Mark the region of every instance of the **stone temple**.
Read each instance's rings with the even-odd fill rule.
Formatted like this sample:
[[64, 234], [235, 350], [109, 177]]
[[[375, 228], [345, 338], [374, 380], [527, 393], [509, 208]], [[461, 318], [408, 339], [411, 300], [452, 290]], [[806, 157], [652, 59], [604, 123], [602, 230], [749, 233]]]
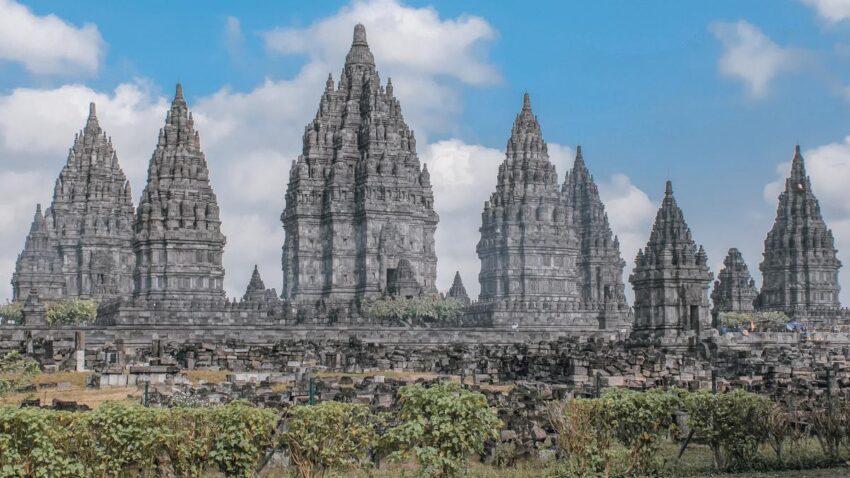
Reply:
[[43, 216], [39, 205], [23, 252], [18, 259], [12, 282], [14, 300], [25, 300], [31, 289], [35, 290], [42, 299], [57, 299], [67, 297], [101, 300], [127, 295], [133, 291], [133, 270], [135, 259], [132, 250], [134, 213], [130, 185], [119, 165], [117, 154], [110, 139], [99, 125], [93, 102], [83, 131], [76, 135], [65, 165], [56, 181], [52, 203]]
[[485, 204], [482, 215], [481, 238], [476, 248], [481, 262], [479, 303], [474, 308], [479, 319], [499, 324], [546, 324], [578, 329], [598, 329], [626, 327], [628, 312], [622, 280], [623, 264], [617, 239], [613, 237], [595, 184], [585, 165], [579, 145], [573, 168], [559, 188], [555, 165], [550, 161], [539, 123], [532, 111], [529, 95], [525, 94], [521, 111], [515, 119], [507, 145], [505, 160], [499, 165], [496, 190]]
[[241, 299], [226, 299], [223, 287], [225, 243], [219, 206], [192, 113], [179, 85], [153, 147], [147, 178], [137, 209], [111, 140], [100, 127], [93, 104], [84, 128], [75, 140], [55, 186], [52, 204], [43, 211], [38, 204], [12, 278], [14, 300], [25, 303], [25, 323], [43, 325], [45, 304], [68, 297], [98, 301], [97, 330], [187, 330], [224, 337], [253, 331], [264, 340], [281, 333], [342, 334], [354, 329], [379, 334], [413, 325], [375, 322], [367, 314], [372, 301], [444, 296], [459, 301], [465, 310], [455, 323], [432, 325], [423, 336], [413, 331], [406, 341], [446, 336], [455, 342], [541, 340], [563, 335], [622, 337], [674, 346], [693, 345], [713, 331], [722, 312], [779, 311], [813, 326], [837, 329], [850, 326], [850, 312], [839, 305], [838, 262], [834, 239], [821, 214], [798, 146], [778, 207], [775, 224], [765, 239], [762, 288], [758, 291], [740, 252], [731, 247], [708, 300], [713, 278], [704, 249], [694, 241], [669, 181], [646, 246], [638, 252], [629, 280], [636, 296], [631, 308], [626, 300], [619, 240], [611, 228], [596, 184], [579, 145], [573, 165], [561, 183], [527, 93], [512, 125], [503, 162], [491, 165], [497, 186], [483, 206], [476, 252], [480, 260], [479, 300], [471, 300], [458, 272], [445, 296], [436, 287], [437, 261], [434, 238], [438, 220], [429, 172], [417, 157], [415, 134], [405, 122], [390, 79], [382, 83], [362, 25], [357, 25], [339, 80], [317, 85], [318, 110], [304, 130], [302, 152], [290, 169], [283, 212], [282, 293], [266, 286], [256, 265]]
[[283, 274], [283, 300], [321, 310], [356, 306], [365, 300], [383, 296], [435, 294], [437, 261], [434, 240], [438, 220], [428, 171], [418, 160], [414, 133], [405, 122], [390, 79], [383, 86], [367, 43], [365, 27], [358, 25], [338, 84], [329, 77], [315, 117], [305, 128], [302, 153], [292, 166], [286, 194], [286, 206], [281, 216], [285, 233], [282, 258]]

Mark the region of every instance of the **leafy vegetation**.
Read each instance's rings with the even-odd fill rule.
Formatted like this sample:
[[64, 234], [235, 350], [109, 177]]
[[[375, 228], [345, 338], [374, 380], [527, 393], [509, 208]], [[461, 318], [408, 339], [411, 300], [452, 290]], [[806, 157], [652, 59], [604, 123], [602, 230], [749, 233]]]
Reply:
[[375, 427], [373, 417], [366, 405], [335, 402], [323, 402], [314, 406], [294, 406], [287, 412], [286, 431], [282, 435], [282, 440], [290, 452], [291, 460], [297, 470], [298, 478], [310, 478], [324, 476], [327, 471], [339, 471], [361, 467], [375, 439]]
[[40, 371], [38, 363], [27, 357], [22, 356], [18, 352], [12, 351], [0, 357], [0, 398], [13, 390], [29, 383]]
[[7, 302], [0, 306], [0, 323], [5, 323], [20, 324], [23, 320], [23, 304], [20, 302]]
[[723, 312], [719, 314], [719, 325], [734, 329], [748, 329], [752, 328], [756, 331], [762, 331], [779, 330], [784, 328], [785, 324], [789, 323], [792, 320], [783, 312]]
[[421, 320], [426, 322], [449, 323], [457, 320], [463, 312], [463, 304], [452, 298], [443, 298], [431, 296], [422, 296], [413, 298], [397, 299], [392, 298], [376, 300], [370, 303], [367, 310], [367, 314], [370, 319], [377, 320], [401, 322], [409, 323], [415, 320]]
[[46, 307], [46, 319], [49, 324], [54, 325], [76, 325], [90, 323], [95, 321], [97, 313], [97, 304], [95, 301], [72, 298], [73, 299], [64, 299], [59, 301], [48, 303]]
[[167, 463], [179, 476], [200, 477], [208, 464], [213, 464], [227, 476], [244, 477], [253, 476], [259, 459], [271, 442], [271, 436], [276, 424], [276, 412], [253, 407], [243, 402], [234, 402], [225, 406], [198, 408], [150, 408], [124, 403], [105, 404], [92, 412], [74, 413], [30, 408], [0, 407], [0, 477], [32, 476], [37, 477], [118, 477], [148, 474]]
[[445, 382], [427, 387], [418, 384], [402, 387], [399, 392], [400, 409], [397, 426], [390, 428], [384, 438], [384, 446], [392, 452], [389, 457], [391, 461], [401, 461], [415, 459], [419, 466], [419, 475], [431, 477], [455, 477], [463, 475], [470, 454], [482, 452], [485, 440], [497, 438], [501, 423], [494, 411], [490, 409], [484, 396], [480, 393], [466, 390], [454, 383]]

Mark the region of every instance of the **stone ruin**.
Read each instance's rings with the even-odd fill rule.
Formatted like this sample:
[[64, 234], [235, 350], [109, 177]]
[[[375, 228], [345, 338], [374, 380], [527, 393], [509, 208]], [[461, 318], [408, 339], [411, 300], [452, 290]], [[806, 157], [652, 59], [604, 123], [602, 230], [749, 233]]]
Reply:
[[[374, 321], [365, 313], [370, 301], [437, 296], [434, 234], [438, 224], [429, 172], [417, 157], [415, 134], [404, 121], [391, 79], [382, 84], [362, 25], [358, 25], [339, 80], [328, 79], [315, 118], [305, 127], [302, 153], [291, 167], [281, 219], [284, 230], [281, 295], [266, 286], [256, 265], [243, 297], [230, 301], [223, 291], [225, 242], [218, 203], [192, 114], [179, 84], [150, 161], [147, 182], [136, 210], [112, 143], [97, 121], [94, 105], [57, 181], [51, 207], [37, 210], [12, 277], [14, 300], [24, 303], [24, 324], [0, 324], [0, 349], [29, 353], [54, 370], [123, 368], [170, 364], [179, 368], [210, 367], [279, 370], [303, 358], [301, 340], [342, 368], [368, 360], [370, 367], [469, 374], [482, 380], [495, 374], [515, 380], [586, 384], [588, 373], [609, 373], [611, 383], [640, 384], [659, 370], [635, 372], [648, 352], [665, 350], [663, 369], [669, 370], [671, 361], [696, 365], [677, 374], [689, 386], [704, 387], [710, 365], [731, 354], [756, 363], [779, 344], [788, 345], [782, 358], [758, 367], [798, 367], [810, 344], [832, 352], [826, 362], [845, 372], [850, 340], [850, 312], [839, 305], [835, 240], [823, 220], [798, 146], [774, 224], [765, 241], [762, 291], [758, 291], [738, 251], [731, 249], [709, 300], [712, 279], [704, 249], [693, 239], [669, 182], [646, 247], [639, 251], [629, 280], [636, 294], [633, 306], [626, 303], [623, 279], [624, 261], [581, 147], [561, 183], [527, 93], [509, 135], [504, 161], [494, 168], [496, 188], [484, 205], [478, 245], [480, 296], [472, 301], [458, 272], [447, 295], [466, 307], [458, 323], [407, 326]], [[781, 311], [811, 328], [809, 332], [738, 335], [718, 333], [711, 318], [724, 311]], [[52, 327], [45, 322], [46, 303], [65, 298], [95, 299], [99, 303], [97, 322], [85, 325]], [[453, 347], [478, 347], [469, 364], [451, 369]], [[369, 345], [351, 358], [339, 349], [352, 341]], [[373, 346], [393, 347], [383, 362], [367, 356]], [[244, 349], [212, 358], [200, 350]], [[609, 370], [599, 361], [607, 357], [622, 365]], [[564, 356], [583, 349], [581, 358]]]

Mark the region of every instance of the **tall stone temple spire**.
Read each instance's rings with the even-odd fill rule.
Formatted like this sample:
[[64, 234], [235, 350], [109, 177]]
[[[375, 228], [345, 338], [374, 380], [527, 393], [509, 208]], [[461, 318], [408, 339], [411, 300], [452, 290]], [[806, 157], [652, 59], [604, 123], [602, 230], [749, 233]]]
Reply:
[[63, 297], [65, 284], [61, 272], [62, 263], [58, 254], [58, 248], [55, 240], [50, 231], [43, 215], [41, 205], [38, 203], [23, 250], [18, 256], [15, 271], [12, 276], [13, 296], [14, 301], [25, 301], [31, 292], [35, 291], [39, 299], [59, 299]]
[[813, 193], [810, 179], [806, 173], [804, 161], [798, 144], [792, 162], [790, 176], [786, 179], [784, 192], [780, 193], [775, 223], [764, 241], [765, 247], [760, 269], [763, 277], [762, 289], [759, 298], [759, 309], [771, 311], [782, 311], [794, 316], [805, 316], [819, 309], [839, 307], [839, 294], [838, 271], [842, 264], [838, 259], [832, 232], [827, 226], [822, 216], [818, 201]]
[[576, 260], [579, 250], [579, 241], [558, 187], [555, 166], [550, 162], [546, 144], [542, 136], [540, 125], [532, 112], [529, 96], [526, 92], [521, 111], [516, 117], [507, 145], [505, 160], [499, 165], [496, 189], [484, 206], [482, 216], [481, 237], [476, 249], [482, 264], [479, 279], [481, 286], [480, 298], [482, 302], [498, 300], [530, 300], [540, 298], [578, 302], [581, 294], [576, 287]]
[[390, 80], [382, 87], [362, 24], [358, 25], [337, 87], [329, 76], [315, 118], [305, 127], [302, 153], [292, 166], [286, 195], [286, 205], [281, 217], [285, 233], [282, 258], [283, 278], [283, 298], [301, 304], [347, 307], [364, 299], [400, 293], [436, 293], [436, 257], [434, 238], [438, 217], [433, 207], [433, 195], [428, 170], [418, 161], [415, 136], [404, 120]]
[[637, 253], [635, 268], [630, 278], [635, 294], [634, 310], [635, 318], [633, 333], [638, 337], [672, 338], [698, 332], [710, 326], [708, 291], [712, 278], [707, 263], [707, 257], [702, 246], [697, 247], [673, 195], [672, 183], [667, 180], [665, 195], [655, 220], [647, 247]]
[[577, 230], [580, 243], [580, 253], [578, 257], [578, 278], [582, 301], [589, 304], [605, 304], [617, 309], [627, 310], [628, 306], [626, 302], [622, 275], [625, 264], [620, 254], [618, 238], [613, 235], [604, 206], [599, 195], [598, 188], [586, 166], [582, 153], [581, 146], [577, 146], [573, 168], [566, 176], [562, 189], [573, 216], [573, 223]]
[[[128, 294], [132, 291], [132, 274], [134, 263], [132, 248], [134, 210], [129, 182], [119, 165], [117, 155], [111, 140], [101, 128], [96, 115], [95, 103], [91, 103], [85, 128], [76, 135], [65, 165], [56, 181], [51, 206], [45, 211], [44, 230], [50, 237], [50, 242], [58, 261], [54, 271], [56, 277], [50, 279], [50, 283], [57, 279], [64, 283], [60, 296], [40, 291], [40, 299], [53, 299], [64, 297], [76, 297], [99, 300], [109, 299]], [[23, 297], [29, 289], [15, 285], [15, 297]], [[21, 263], [15, 276], [19, 279], [25, 275], [26, 266]]]
[[711, 296], [713, 306], [712, 315], [716, 325], [719, 314], [723, 312], [754, 312], [754, 306], [758, 293], [753, 279], [750, 274], [742, 255], [738, 249], [730, 248], [724, 262], [724, 267], [718, 274], [718, 279], [714, 284]]
[[150, 161], [147, 184], [142, 194], [136, 218], [134, 248], [136, 263], [134, 274], [136, 296], [158, 300], [224, 299], [222, 255], [226, 240], [220, 229], [221, 224], [219, 206], [209, 180], [209, 172], [205, 156], [200, 147], [200, 140], [183, 94], [182, 86], [178, 83], [174, 99], [166, 117], [165, 126], [160, 130], [157, 145]]

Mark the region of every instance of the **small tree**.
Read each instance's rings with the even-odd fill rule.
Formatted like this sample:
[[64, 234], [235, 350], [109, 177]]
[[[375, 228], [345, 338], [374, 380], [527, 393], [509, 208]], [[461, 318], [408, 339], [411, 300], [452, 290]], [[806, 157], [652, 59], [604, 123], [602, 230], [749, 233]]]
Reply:
[[398, 417], [398, 425], [390, 429], [385, 436], [387, 448], [395, 451], [388, 458], [397, 461], [415, 458], [420, 467], [419, 475], [433, 477], [452, 477], [461, 476], [465, 470], [468, 458], [473, 453], [482, 453], [485, 440], [497, 437], [501, 424], [494, 411], [490, 409], [483, 394], [466, 390], [456, 384], [446, 382], [426, 387], [419, 384], [402, 387], [399, 392], [400, 411]]
[[286, 430], [282, 435], [282, 440], [290, 452], [292, 462], [297, 469], [299, 478], [309, 478], [325, 476], [326, 472], [356, 468], [361, 466], [374, 439], [375, 434], [372, 416], [367, 406], [360, 404], [333, 402], [323, 402], [312, 406], [295, 406], [289, 409]]
[[563, 465], [555, 469], [555, 476], [587, 478], [601, 476], [609, 476], [612, 458], [613, 426], [603, 418], [602, 401], [594, 399], [570, 399], [570, 400], [550, 402], [547, 406], [548, 418], [557, 435], [557, 444], [564, 459]]
[[39, 364], [32, 359], [23, 356], [13, 350], [0, 357], [0, 397], [17, 388], [28, 383], [33, 377], [39, 373]]
[[758, 445], [766, 438], [769, 409], [771, 404], [767, 397], [739, 390], [723, 394], [713, 394], [707, 390], [688, 394], [685, 399], [685, 408], [688, 414], [687, 424], [696, 431], [697, 435], [705, 440], [712, 449], [715, 467], [719, 469], [738, 468], [745, 467], [757, 453]]
[[90, 323], [95, 321], [97, 313], [97, 302], [90, 300], [86, 300], [73, 298], [50, 303], [46, 307], [46, 319], [49, 324], [54, 325], [76, 325]]

